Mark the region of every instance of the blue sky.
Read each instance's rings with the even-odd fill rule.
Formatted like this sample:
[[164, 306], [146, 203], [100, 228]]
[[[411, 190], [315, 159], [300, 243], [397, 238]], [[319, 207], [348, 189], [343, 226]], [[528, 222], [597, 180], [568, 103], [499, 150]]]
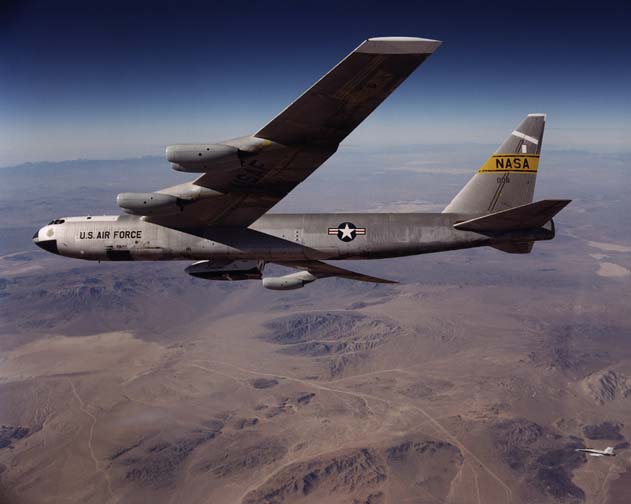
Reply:
[[443, 40], [443, 47], [345, 141], [349, 145], [372, 145], [474, 143], [496, 144], [528, 112], [548, 112], [547, 145], [555, 148], [582, 149], [607, 152], [631, 150], [631, 42], [627, 34], [631, 10], [624, 2], [601, 2], [585, 7], [578, 3], [458, 2], [198, 2], [48, 2], [24, 1], [0, 7], [0, 166], [29, 161], [86, 158], [118, 158], [159, 153], [170, 143], [219, 140], [254, 132], [367, 37], [393, 35], [418, 36]]

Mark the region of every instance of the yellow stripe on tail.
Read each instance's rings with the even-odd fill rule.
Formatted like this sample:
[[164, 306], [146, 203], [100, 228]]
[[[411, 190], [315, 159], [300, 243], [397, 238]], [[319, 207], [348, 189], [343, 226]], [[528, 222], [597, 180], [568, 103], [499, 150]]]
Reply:
[[492, 156], [482, 165], [477, 173], [494, 172], [528, 173], [536, 173], [538, 169], [539, 159], [539, 155], [515, 155], [500, 154]]

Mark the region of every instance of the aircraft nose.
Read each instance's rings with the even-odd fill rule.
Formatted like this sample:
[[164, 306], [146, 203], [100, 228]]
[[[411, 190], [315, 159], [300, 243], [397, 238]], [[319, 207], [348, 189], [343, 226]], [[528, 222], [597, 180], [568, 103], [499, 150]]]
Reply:
[[46, 251], [55, 254], [59, 254], [57, 244], [57, 239], [43, 239], [43, 240], [39, 238], [41, 230], [37, 230], [34, 235], [32, 239], [34, 244]]

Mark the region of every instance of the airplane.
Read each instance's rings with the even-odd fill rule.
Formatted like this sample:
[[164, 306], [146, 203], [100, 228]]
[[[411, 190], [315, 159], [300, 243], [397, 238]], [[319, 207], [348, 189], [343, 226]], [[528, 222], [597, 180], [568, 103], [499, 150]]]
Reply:
[[608, 447], [603, 450], [591, 449], [586, 448], [584, 449], [577, 449], [574, 451], [586, 453], [590, 456], [595, 457], [611, 456], [615, 457], [614, 448], [612, 447]]
[[[378, 259], [487, 246], [509, 253], [528, 254], [536, 241], [553, 239], [555, 232], [553, 218], [570, 200], [533, 200], [546, 118], [545, 114], [528, 114], [441, 213], [333, 213], [281, 214], [268, 211], [335, 153], [340, 143], [420, 65], [442, 44], [438, 40], [408, 37], [368, 38], [316, 83], [256, 133], [215, 144], [173, 145], [166, 147], [166, 157], [176, 171], [199, 174], [196, 180], [148, 193], [120, 193], [115, 201], [127, 215], [70, 217], [54, 219], [35, 233], [33, 242], [46, 251], [67, 257], [101, 261], [178, 260], [196, 261], [184, 270], [192, 276], [212, 280], [261, 280], [264, 288], [279, 290], [298, 289], [320, 278], [335, 277], [378, 283], [398, 282], [348, 270], [325, 262], [329, 260]], [[293, 268], [297, 271], [277, 278], [264, 275], [265, 265], [271, 263]]]

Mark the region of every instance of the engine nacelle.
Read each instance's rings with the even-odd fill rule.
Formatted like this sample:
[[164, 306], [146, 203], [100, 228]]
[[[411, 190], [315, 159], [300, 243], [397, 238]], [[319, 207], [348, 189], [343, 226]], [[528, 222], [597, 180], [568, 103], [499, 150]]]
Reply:
[[168, 161], [172, 163], [172, 168], [177, 171], [197, 173], [204, 173], [219, 168], [224, 169], [238, 169], [241, 165], [239, 157], [239, 149], [232, 146], [221, 144], [186, 144], [182, 145], [174, 145], [166, 147], [166, 157]]
[[129, 214], [146, 216], [161, 215], [168, 215], [181, 212], [187, 201], [172, 195], [154, 192], [152, 193], [121, 193], [117, 195], [116, 201], [119, 207]]
[[246, 280], [257, 280], [262, 278], [262, 272], [257, 261], [244, 260], [227, 262], [211, 261], [206, 260], [194, 263], [185, 269], [187, 273], [195, 277], [212, 280], [225, 280], [229, 281]]
[[264, 278], [262, 282], [264, 287], [271, 290], [292, 290], [301, 288], [310, 283], [316, 280], [316, 277], [307, 271], [301, 271], [294, 273], [279, 277], [270, 277]]

